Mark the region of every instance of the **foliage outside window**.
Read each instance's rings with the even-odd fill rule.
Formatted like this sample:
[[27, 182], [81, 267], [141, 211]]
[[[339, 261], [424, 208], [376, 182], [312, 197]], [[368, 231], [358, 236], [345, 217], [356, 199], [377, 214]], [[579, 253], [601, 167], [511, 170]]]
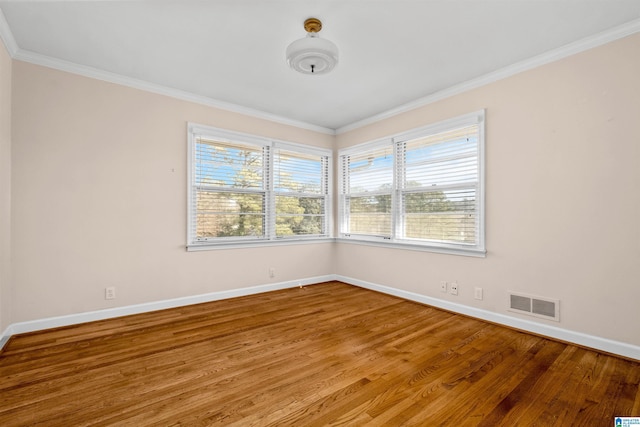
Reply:
[[330, 151], [294, 144], [281, 142], [190, 124], [189, 129], [190, 159], [190, 176], [188, 242], [191, 247], [205, 246], [214, 244], [249, 243], [290, 239], [329, 237], [329, 181]]
[[346, 239], [385, 242], [390, 244], [413, 245], [454, 252], [484, 253], [484, 199], [483, 194], [484, 112], [478, 112], [379, 141], [349, 148], [339, 153], [340, 169], [340, 237]]

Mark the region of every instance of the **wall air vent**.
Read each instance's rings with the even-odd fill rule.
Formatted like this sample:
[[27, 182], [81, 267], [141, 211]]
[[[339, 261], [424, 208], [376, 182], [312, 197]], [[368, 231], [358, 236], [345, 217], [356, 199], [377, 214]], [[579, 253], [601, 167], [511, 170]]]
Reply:
[[509, 291], [509, 311], [525, 314], [545, 319], [559, 321], [559, 309], [560, 301], [555, 299], [545, 298], [519, 293]]

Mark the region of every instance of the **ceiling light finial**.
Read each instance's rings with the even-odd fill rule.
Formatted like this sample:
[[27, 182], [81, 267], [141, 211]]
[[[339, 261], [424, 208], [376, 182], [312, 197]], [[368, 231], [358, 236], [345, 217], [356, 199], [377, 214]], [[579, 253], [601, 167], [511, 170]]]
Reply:
[[322, 22], [316, 18], [308, 18], [304, 23], [304, 27], [307, 32], [307, 36], [291, 43], [288, 47], [286, 53], [288, 63], [292, 69], [305, 74], [323, 74], [332, 70], [338, 62], [338, 49], [336, 45], [328, 40], [319, 38], [318, 33], [322, 28]]
[[305, 30], [309, 33], [316, 33], [322, 30], [322, 24], [320, 20], [316, 18], [307, 18], [309, 19], [305, 20], [304, 25]]

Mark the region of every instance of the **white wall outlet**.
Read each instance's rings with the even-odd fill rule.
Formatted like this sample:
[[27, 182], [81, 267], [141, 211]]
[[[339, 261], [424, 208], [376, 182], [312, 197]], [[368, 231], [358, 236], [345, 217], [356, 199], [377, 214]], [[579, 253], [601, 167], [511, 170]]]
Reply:
[[446, 293], [447, 291], [448, 285], [446, 281], [441, 281], [440, 284], [440, 288], [441, 292]]
[[458, 295], [458, 286], [457, 282], [454, 282], [450, 284], [450, 294], [454, 295]]
[[478, 300], [483, 300], [483, 288], [479, 287], [475, 287], [474, 290], [474, 298]]
[[113, 287], [106, 287], [105, 290], [105, 296], [104, 296], [106, 300], [115, 299], [116, 297], [116, 292], [115, 287], [111, 286]]
[[270, 267], [269, 270], [269, 276], [270, 278], [274, 278], [275, 276], [275, 269], [274, 267]]

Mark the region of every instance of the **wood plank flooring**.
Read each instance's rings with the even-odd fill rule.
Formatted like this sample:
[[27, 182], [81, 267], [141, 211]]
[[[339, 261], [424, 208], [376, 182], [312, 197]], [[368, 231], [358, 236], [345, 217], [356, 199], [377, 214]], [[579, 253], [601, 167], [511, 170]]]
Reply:
[[367, 425], [376, 426], [613, 426], [615, 416], [640, 416], [640, 363], [537, 337], [401, 299], [335, 282], [125, 317], [13, 337], [0, 355], [0, 426], [7, 426], [276, 426]]

